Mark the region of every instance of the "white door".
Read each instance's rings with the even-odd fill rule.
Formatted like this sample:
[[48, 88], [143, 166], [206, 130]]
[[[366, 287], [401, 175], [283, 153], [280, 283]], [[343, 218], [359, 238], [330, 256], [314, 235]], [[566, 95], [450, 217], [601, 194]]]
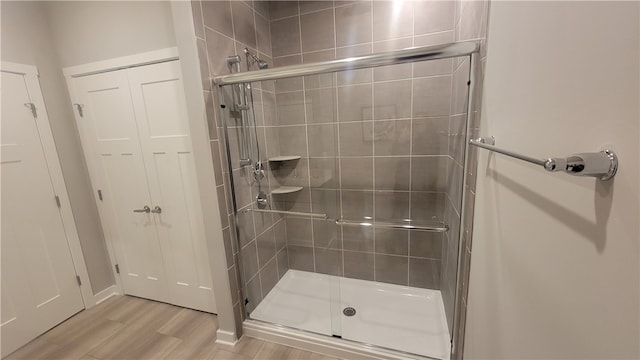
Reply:
[[[86, 157], [91, 169], [94, 186], [102, 191], [104, 201], [98, 201], [109, 237], [114, 246], [125, 293], [210, 312], [216, 312], [204, 234], [187, 118], [185, 99], [178, 61], [162, 63], [80, 77], [74, 80], [77, 101], [82, 105], [82, 117], [78, 118], [86, 151], [92, 153]], [[148, 205], [150, 212], [132, 212]]]
[[149, 183], [154, 209], [157, 205], [162, 211], [155, 215], [158, 234], [162, 247], [170, 301], [175, 304], [209, 311], [213, 311], [214, 301], [204, 231], [204, 221], [202, 217], [200, 200], [197, 186], [185, 99], [179, 64], [178, 60], [129, 69], [128, 76]]
[[60, 212], [56, 202], [56, 198], [36, 121], [42, 121], [34, 117], [30, 109], [24, 105], [31, 102], [24, 75], [2, 71], [1, 148], [1, 242], [1, 339], [2, 357], [8, 354], [84, 308], [83, 302]]
[[150, 212], [135, 212], [151, 205], [142, 153], [139, 142], [135, 116], [131, 99], [126, 70], [122, 70], [78, 78], [75, 83], [78, 97], [78, 102], [82, 104], [82, 116], [78, 123], [90, 168], [92, 182], [95, 188], [101, 191], [103, 198], [98, 204], [104, 222], [103, 226], [114, 248], [118, 262], [122, 284], [127, 294], [163, 301], [168, 301], [164, 283], [166, 278], [156, 229], [153, 216]]

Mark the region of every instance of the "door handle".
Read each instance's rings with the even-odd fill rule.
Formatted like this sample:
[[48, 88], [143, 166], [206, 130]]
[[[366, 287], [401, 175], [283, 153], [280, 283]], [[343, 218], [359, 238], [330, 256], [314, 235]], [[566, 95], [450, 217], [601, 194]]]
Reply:
[[150, 210], [149, 206], [145, 205], [142, 209], [134, 209], [133, 212], [138, 213], [147, 213], [151, 212], [151, 208]]
[[158, 214], [162, 212], [162, 211], [161, 207], [157, 206], [156, 205], [152, 211], [151, 209], [151, 213], [156, 213]]

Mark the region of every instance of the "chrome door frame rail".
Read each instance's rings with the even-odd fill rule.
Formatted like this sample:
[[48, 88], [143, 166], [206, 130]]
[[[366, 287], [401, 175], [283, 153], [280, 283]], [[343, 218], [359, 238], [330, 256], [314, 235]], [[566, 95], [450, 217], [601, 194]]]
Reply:
[[297, 212], [293, 211], [276, 210], [258, 209], [252, 208], [248, 208], [241, 211], [245, 213], [249, 212], [268, 213], [287, 215], [304, 217], [317, 218], [326, 220], [328, 217], [326, 214], [316, 213]]
[[211, 80], [213, 84], [219, 86], [278, 79], [359, 69], [406, 63], [466, 56], [478, 51], [480, 44], [476, 41], [466, 41], [432, 46], [414, 47], [391, 51], [341, 59], [297, 65], [286, 66], [262, 70], [214, 76]]
[[413, 224], [409, 222], [403, 223], [377, 222], [379, 221], [367, 220], [360, 221], [352, 220], [336, 219], [335, 223], [340, 226], [361, 226], [377, 228], [394, 229], [414, 230], [418, 231], [439, 232], [446, 232], [449, 230], [449, 226], [443, 222], [434, 222], [431, 224]]

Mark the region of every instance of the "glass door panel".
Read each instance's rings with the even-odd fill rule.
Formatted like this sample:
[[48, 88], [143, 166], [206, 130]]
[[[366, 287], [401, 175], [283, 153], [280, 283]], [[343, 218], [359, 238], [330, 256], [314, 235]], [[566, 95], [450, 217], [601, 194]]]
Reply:
[[463, 170], [466, 136], [469, 57], [459, 60], [449, 59], [441, 61], [437, 69], [452, 69], [431, 74], [426, 63], [400, 65], [255, 83], [223, 92], [236, 99], [226, 103], [230, 153], [243, 281], [250, 318], [275, 324], [405, 352], [448, 359], [455, 298]]
[[342, 245], [335, 219], [339, 217], [339, 184], [337, 154], [337, 102], [334, 75], [330, 74], [247, 84], [233, 88], [227, 92], [229, 112], [227, 123], [236, 202], [240, 252], [243, 265], [243, 279], [248, 301], [246, 308], [253, 319], [331, 336], [340, 334], [339, 318], [331, 314], [339, 312], [339, 284], [337, 276], [342, 276]]

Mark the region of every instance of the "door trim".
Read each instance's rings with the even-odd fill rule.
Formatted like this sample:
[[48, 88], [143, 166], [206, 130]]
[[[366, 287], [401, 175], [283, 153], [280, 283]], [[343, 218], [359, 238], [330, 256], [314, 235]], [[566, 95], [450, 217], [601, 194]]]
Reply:
[[147, 52], [121, 57], [95, 62], [63, 68], [63, 73], [68, 83], [70, 78], [78, 77], [128, 68], [132, 67], [148, 65], [156, 63], [170, 61], [179, 59], [177, 46], [163, 49]]
[[[78, 97], [76, 93], [75, 78], [129, 68], [176, 60], [179, 60], [177, 47], [172, 47], [163, 49], [85, 64], [63, 68], [63, 72], [72, 104], [77, 102]], [[95, 172], [90, 161], [85, 161], [88, 166], [92, 189], [94, 190], [94, 200], [97, 206], [104, 235], [108, 254], [112, 267], [112, 271], [116, 284], [92, 296], [93, 302], [88, 308], [97, 304], [116, 294], [125, 294], [120, 276], [116, 271], [115, 266], [118, 263], [113, 246], [113, 242], [105, 224], [105, 216], [101, 207], [97, 195]], [[83, 120], [74, 108], [73, 114], [80, 134], [83, 133]], [[83, 153], [90, 154], [92, 150], [89, 144], [85, 141], [82, 135], [80, 137]]]
[[82, 281], [80, 289], [85, 309], [95, 305], [95, 299], [83, 254], [68, 193], [50, 125], [48, 114], [39, 83], [39, 73], [36, 66], [1, 61], [0, 67], [2, 71], [23, 75], [31, 102], [35, 105], [37, 112], [37, 119], [36, 124], [54, 191], [60, 199], [60, 212], [63, 226], [76, 275], [80, 277]]

